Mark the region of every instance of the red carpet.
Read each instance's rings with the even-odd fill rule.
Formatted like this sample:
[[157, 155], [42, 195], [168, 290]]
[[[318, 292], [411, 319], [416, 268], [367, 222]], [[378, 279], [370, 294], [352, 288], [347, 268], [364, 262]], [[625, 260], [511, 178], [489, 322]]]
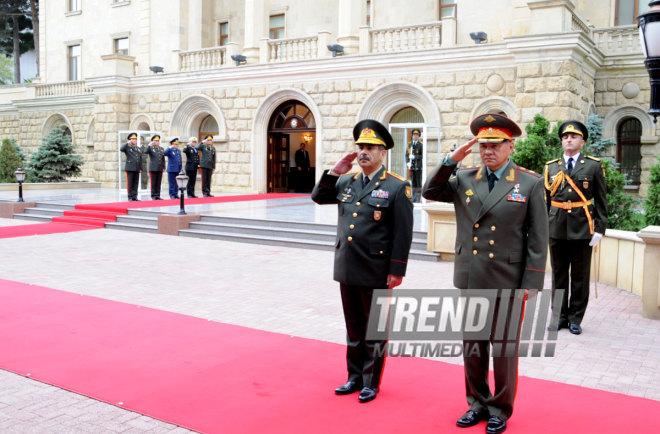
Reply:
[[[202, 319], [0, 279], [0, 368], [20, 374], [169, 422], [203, 432], [242, 433], [342, 433], [355, 431], [392, 433], [431, 432], [482, 433], [486, 424], [467, 430], [454, 427], [456, 418], [466, 410], [461, 366], [415, 358], [392, 358], [388, 360], [383, 389], [375, 401], [368, 404], [358, 404], [356, 395], [337, 397], [331, 392], [345, 377], [344, 346], [219, 323]], [[521, 378], [514, 417], [509, 421], [507, 433], [657, 433], [657, 416], [660, 412], [660, 402], [656, 401], [529, 378]]]
[[7, 238], [49, 234], [70, 232], [87, 230], [97, 228], [89, 225], [85, 226], [77, 224], [69, 224], [62, 222], [58, 223], [43, 223], [0, 227], [0, 238]]

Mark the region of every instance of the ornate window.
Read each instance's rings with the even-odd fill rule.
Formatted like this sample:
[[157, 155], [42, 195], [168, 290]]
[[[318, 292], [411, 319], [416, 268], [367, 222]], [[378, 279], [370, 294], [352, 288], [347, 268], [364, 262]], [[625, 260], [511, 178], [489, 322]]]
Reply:
[[627, 118], [620, 123], [617, 133], [617, 160], [620, 166], [619, 169], [626, 177], [626, 181], [628, 185], [639, 185], [641, 172], [641, 147], [642, 125], [638, 119], [634, 118]]
[[271, 123], [269, 127], [271, 131], [296, 129], [305, 130], [316, 129], [315, 120], [311, 111], [302, 103], [295, 101], [284, 102], [276, 111], [274, 115], [271, 119]]

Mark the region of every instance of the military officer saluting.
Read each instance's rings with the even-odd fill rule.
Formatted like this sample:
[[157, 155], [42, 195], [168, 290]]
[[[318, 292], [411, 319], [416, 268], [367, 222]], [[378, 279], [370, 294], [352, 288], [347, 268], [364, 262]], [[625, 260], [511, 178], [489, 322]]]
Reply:
[[[562, 158], [547, 162], [544, 169], [544, 182], [546, 190], [549, 216], [550, 254], [552, 270], [553, 289], [564, 289], [561, 306], [553, 306], [553, 310], [560, 310], [558, 325], [553, 324], [550, 328], [569, 328], [570, 333], [578, 335], [582, 332], [581, 324], [588, 302], [592, 248], [597, 245], [604, 234], [608, 221], [606, 196], [607, 190], [603, 166], [599, 159], [591, 156], [583, 155], [581, 151], [588, 137], [588, 131], [584, 124], [577, 121], [567, 121], [558, 128], [564, 154]], [[570, 273], [570, 292], [569, 289], [569, 271]]]
[[179, 199], [178, 190], [178, 186], [176, 181], [176, 177], [182, 169], [182, 158], [181, 151], [178, 149], [179, 145], [179, 138], [173, 138], [170, 142], [170, 147], [165, 150], [163, 155], [167, 157], [167, 168], [169, 191], [169, 195], [171, 199]]
[[[509, 157], [514, 150], [513, 138], [521, 135], [520, 128], [508, 118], [495, 114], [486, 114], [476, 118], [470, 125], [471, 131], [476, 137], [450, 153], [426, 180], [422, 194], [427, 199], [454, 203], [457, 228], [454, 271], [454, 286], [460, 289], [486, 289], [496, 291], [495, 318], [498, 312], [506, 311], [508, 328], [503, 336], [515, 337], [506, 346], [515, 348], [515, 352], [501, 354], [493, 344], [494, 392], [490, 390], [488, 378], [490, 349], [488, 340], [472, 340], [464, 334], [464, 363], [466, 394], [469, 410], [455, 422], [460, 427], [471, 427], [487, 419], [486, 434], [496, 434], [506, 431], [506, 422], [512, 415], [517, 383], [518, 349], [522, 311], [512, 309], [515, 298], [522, 305], [525, 293], [519, 289], [543, 289], [548, 241], [547, 209], [544, 200], [544, 189], [540, 176], [517, 165]], [[461, 168], [452, 176], [457, 164], [472, 152], [472, 147], [477, 141], [483, 166]], [[498, 337], [491, 328], [490, 341], [495, 344]], [[514, 289], [513, 298], [508, 295], [508, 289]]]
[[[384, 366], [384, 357], [375, 355], [376, 345], [385, 345], [380, 341], [366, 341], [366, 335], [373, 290], [379, 288], [393, 288], [400, 285], [405, 274], [412, 238], [413, 216], [412, 194], [410, 184], [399, 176], [387, 171], [383, 165], [388, 151], [395, 145], [387, 129], [376, 120], [362, 120], [355, 125], [353, 135], [359, 151], [347, 154], [330, 171], [326, 171], [313, 189], [312, 198], [317, 204], [338, 204], [338, 225], [334, 265], [334, 280], [339, 282], [347, 334], [347, 359], [348, 381], [336, 389], [334, 394], [345, 395], [360, 391], [358, 402], [368, 402], [376, 398]], [[348, 173], [356, 156], [361, 172]]]
[[186, 156], [185, 172], [189, 179], [187, 186], [187, 196], [191, 198], [196, 198], [195, 192], [195, 188], [197, 173], [199, 166], [199, 153], [197, 149], [197, 137], [190, 137], [188, 142], [183, 151]]
[[209, 134], [205, 136], [204, 141], [197, 146], [199, 152], [200, 164], [202, 171], [202, 192], [204, 197], [214, 197], [211, 193], [211, 177], [215, 170], [216, 160], [216, 155], [215, 148], [213, 145], [213, 136]]
[[133, 132], [127, 136], [128, 142], [120, 146], [120, 151], [126, 154], [125, 170], [127, 177], [127, 193], [129, 201], [138, 201], [138, 188], [142, 162], [142, 156], [140, 151], [137, 146], [137, 134]]
[[160, 145], [160, 136], [157, 135], [152, 136], [150, 144], [144, 149], [144, 153], [149, 155], [149, 167], [151, 186], [151, 196], [152, 200], [161, 200], [160, 195], [163, 171], [165, 170], [165, 165], [164, 152]]

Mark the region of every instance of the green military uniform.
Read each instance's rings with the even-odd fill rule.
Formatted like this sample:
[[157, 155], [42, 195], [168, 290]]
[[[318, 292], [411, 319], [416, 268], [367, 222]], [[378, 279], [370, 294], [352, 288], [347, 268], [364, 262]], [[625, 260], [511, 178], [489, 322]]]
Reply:
[[[419, 202], [420, 198], [422, 184], [423, 162], [423, 143], [419, 140], [408, 143], [405, 159], [407, 164], [409, 163], [410, 173], [410, 178], [412, 183], [413, 193], [413, 202]], [[420, 131], [416, 129], [411, 132], [420, 135]]]
[[[144, 149], [144, 153], [149, 155], [149, 169], [151, 185], [151, 198], [154, 200], [159, 200], [161, 199], [160, 195], [163, 171], [165, 170], [165, 162], [164, 151], [162, 147], [149, 145]], [[151, 141], [160, 140], [160, 136], [156, 135], [152, 137]]]
[[[149, 172], [148, 165], [149, 163], [148, 158], [142, 158], [141, 170], [142, 170], [141, 174], [140, 183], [140, 188], [144, 190], [149, 186], [149, 178], [148, 174]], [[146, 149], [146, 145], [142, 144], [140, 146], [140, 150], [143, 154]]]
[[[211, 190], [211, 178], [216, 165], [216, 151], [214, 146], [207, 145], [202, 141], [197, 147], [199, 154], [199, 165], [202, 170], [202, 192], [204, 197], [212, 197]], [[209, 137], [208, 135], [205, 140]]]
[[[388, 288], [388, 275], [405, 276], [412, 239], [413, 211], [411, 187], [408, 181], [380, 167], [365, 186], [362, 172], [333, 176], [326, 171], [314, 188], [311, 197], [317, 204], [338, 204], [338, 224], [334, 263], [334, 279], [340, 283], [343, 310], [347, 331], [347, 366], [350, 382], [378, 391], [384, 365], [384, 357], [375, 355], [375, 347], [384, 345], [384, 341], [366, 341], [366, 335], [373, 288]], [[361, 143], [358, 137], [363, 127], [373, 133], [372, 127], [380, 134], [387, 137], [387, 150], [393, 146], [390, 134], [381, 124], [371, 120], [363, 120], [354, 127], [355, 143]]]
[[[138, 147], [133, 145], [129, 141], [120, 147], [120, 151], [126, 154], [125, 170], [127, 177], [127, 194], [129, 202], [138, 200], [138, 185], [140, 173], [142, 165], [142, 157], [141, 152]], [[128, 137], [129, 139], [138, 137], [135, 133], [131, 133]]]
[[[553, 306], [555, 310], [560, 308], [559, 321], [563, 328], [571, 324], [580, 325], [584, 316], [588, 302], [592, 248], [589, 244], [594, 233], [604, 234], [607, 226], [607, 188], [604, 167], [598, 158], [578, 154], [570, 176], [564, 158], [552, 160], [546, 163], [544, 170], [544, 182], [546, 190], [549, 219], [550, 253], [553, 281], [553, 289], [565, 289], [561, 307]], [[575, 121], [563, 123], [560, 129], [560, 137], [567, 132], [574, 132], [588, 139], [588, 133], [583, 124]]]
[[[489, 191], [488, 170], [485, 166], [463, 168], [454, 173], [457, 163], [447, 157], [427, 178], [422, 193], [426, 199], [454, 203], [456, 216], [457, 234], [455, 246], [454, 285], [460, 289], [543, 289], [548, 241], [547, 209], [544, 200], [544, 189], [540, 176], [517, 165], [509, 160], [498, 171], [502, 175]], [[518, 356], [499, 355], [493, 354], [493, 365], [495, 380], [495, 392], [491, 393], [488, 380], [489, 358], [489, 342], [485, 340], [476, 341], [464, 339], [464, 349], [479, 348], [477, 355], [463, 353], [467, 401], [471, 411], [506, 421], [512, 414], [517, 384]], [[511, 121], [499, 115], [483, 115], [472, 122], [471, 129], [481, 142], [482, 129], [485, 129], [483, 143], [499, 143], [521, 134], [520, 129]], [[519, 325], [522, 320], [522, 311], [515, 318], [509, 304], [506, 308], [510, 326]], [[504, 299], [498, 297], [494, 310], [504, 309]], [[497, 343], [495, 335], [491, 334], [490, 342]], [[513, 298], [507, 301], [513, 304]]]

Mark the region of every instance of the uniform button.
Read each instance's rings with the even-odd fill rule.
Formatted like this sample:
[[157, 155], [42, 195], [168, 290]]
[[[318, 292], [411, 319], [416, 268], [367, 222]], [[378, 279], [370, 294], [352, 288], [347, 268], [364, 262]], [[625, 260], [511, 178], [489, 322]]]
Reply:
[[490, 245], [494, 245], [495, 244], [494, 240], [490, 240], [489, 243]]
[[473, 239], [474, 242], [477, 242], [478, 241], [478, 237], [475, 236]]
[[352, 230], [353, 230], [355, 226], [352, 224], [348, 227]]
[[495, 231], [496, 229], [496, 227], [495, 226], [491, 226], [490, 230], [491, 228], [491, 231]]
[[379, 253], [382, 255], [384, 252], [381, 250]]
[[568, 192], [572, 192], [572, 189], [570, 188], [569, 187]]
[[380, 204], [377, 204], [376, 207], [379, 208], [380, 206]]
[[354, 212], [353, 215], [354, 219], [355, 218], [359, 215], [358, 214]]
[[494, 258], [494, 254], [492, 253], [490, 253], [489, 256], [490, 259]]
[[473, 255], [477, 255], [478, 253], [478, 251], [477, 250], [473, 250]]
[[478, 229], [479, 228], [479, 224], [477, 222], [474, 226], [475, 229]]
[[378, 182], [376, 182], [375, 186], [379, 186], [380, 183]]
[[350, 243], [353, 239], [350, 235], [347, 239]]
[[570, 213], [573, 211], [569, 209], [567, 212]]
[[360, 206], [362, 204], [359, 202], [360, 201], [356, 202], [356, 206]]

